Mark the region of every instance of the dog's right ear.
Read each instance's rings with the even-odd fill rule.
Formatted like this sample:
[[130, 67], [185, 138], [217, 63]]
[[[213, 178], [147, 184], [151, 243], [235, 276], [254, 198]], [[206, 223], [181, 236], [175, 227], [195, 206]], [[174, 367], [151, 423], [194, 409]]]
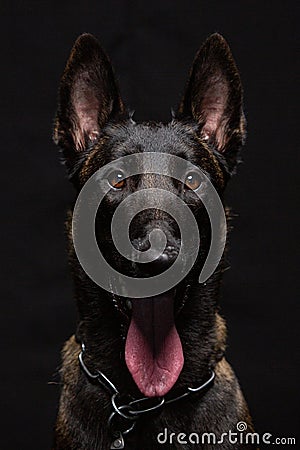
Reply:
[[55, 121], [54, 136], [54, 142], [62, 148], [68, 166], [70, 167], [78, 154], [87, 148], [98, 139], [101, 130], [109, 120], [124, 112], [124, 108], [116, 82], [111, 64], [96, 38], [89, 34], [83, 34], [76, 40], [62, 77], [59, 91], [58, 108]]

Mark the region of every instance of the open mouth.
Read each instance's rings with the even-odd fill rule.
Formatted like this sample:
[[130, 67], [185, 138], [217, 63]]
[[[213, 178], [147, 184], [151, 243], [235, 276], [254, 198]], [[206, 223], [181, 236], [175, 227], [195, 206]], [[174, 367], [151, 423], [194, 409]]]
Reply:
[[[125, 344], [125, 360], [129, 371], [139, 390], [147, 397], [158, 397], [163, 396], [169, 392], [176, 382], [183, 367], [184, 361], [183, 351], [181, 341], [175, 323], [175, 317], [174, 310], [178, 311], [183, 306], [183, 302], [179, 305], [175, 305], [176, 301], [176, 288], [151, 298], [133, 299], [130, 300], [131, 310], [131, 316]], [[128, 309], [124, 309], [124, 302], [122, 309], [128, 317]], [[121, 306], [118, 301], [118, 306]]]
[[132, 315], [130, 324], [127, 335], [125, 349], [125, 360], [128, 368], [135, 382], [140, 390], [144, 395], [149, 397], [165, 395], [174, 385], [182, 369], [184, 361], [182, 346], [174, 321], [174, 292], [171, 291], [158, 296], [144, 299], [136, 299], [132, 300]]

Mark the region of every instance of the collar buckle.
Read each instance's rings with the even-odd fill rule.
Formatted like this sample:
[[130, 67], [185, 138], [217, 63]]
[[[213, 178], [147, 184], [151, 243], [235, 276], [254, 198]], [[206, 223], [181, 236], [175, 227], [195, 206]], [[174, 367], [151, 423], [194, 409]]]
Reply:
[[112, 443], [110, 447], [111, 450], [116, 449], [124, 449], [125, 447], [124, 439], [123, 436], [121, 432], [120, 433], [119, 431], [118, 436]]

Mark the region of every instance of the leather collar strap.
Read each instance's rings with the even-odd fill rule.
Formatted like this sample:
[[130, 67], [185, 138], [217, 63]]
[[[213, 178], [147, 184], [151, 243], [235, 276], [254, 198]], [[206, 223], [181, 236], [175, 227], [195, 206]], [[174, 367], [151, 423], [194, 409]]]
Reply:
[[112, 411], [108, 420], [108, 426], [111, 432], [113, 439], [110, 449], [125, 449], [124, 436], [131, 432], [134, 428], [138, 419], [142, 416], [160, 409], [165, 405], [178, 401], [194, 393], [198, 393], [211, 386], [215, 378], [215, 372], [210, 369], [210, 376], [204, 383], [199, 386], [194, 388], [188, 387], [186, 391], [182, 394], [172, 398], [165, 399], [165, 397], [143, 397], [136, 399], [131, 398], [127, 403], [121, 401], [124, 397], [115, 386], [112, 381], [107, 378], [101, 371], [97, 370], [94, 374], [88, 369], [84, 361], [85, 345], [81, 344], [82, 349], [78, 357], [81, 368], [87, 377], [91, 380], [97, 381], [111, 396]]

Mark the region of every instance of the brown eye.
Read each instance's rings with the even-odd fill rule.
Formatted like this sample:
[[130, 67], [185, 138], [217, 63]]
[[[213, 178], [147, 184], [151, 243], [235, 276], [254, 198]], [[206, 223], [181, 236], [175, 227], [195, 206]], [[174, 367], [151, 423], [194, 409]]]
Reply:
[[119, 170], [115, 171], [114, 171], [109, 174], [108, 179], [109, 184], [115, 189], [122, 189], [125, 185], [125, 176], [123, 172]]
[[196, 172], [191, 172], [187, 174], [185, 181], [186, 186], [192, 190], [194, 190], [198, 189], [202, 181], [200, 174], [199, 174]]

